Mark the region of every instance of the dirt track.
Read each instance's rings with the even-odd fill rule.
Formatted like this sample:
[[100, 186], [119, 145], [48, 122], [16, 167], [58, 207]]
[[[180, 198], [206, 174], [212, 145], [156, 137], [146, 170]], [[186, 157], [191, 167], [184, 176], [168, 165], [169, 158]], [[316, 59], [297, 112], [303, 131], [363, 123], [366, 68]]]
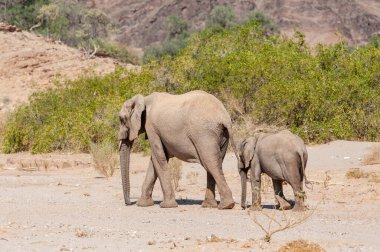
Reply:
[[[203, 198], [206, 179], [206, 172], [197, 164], [184, 164], [180, 186], [181, 190], [175, 194], [180, 207], [173, 209], [160, 209], [157, 203], [154, 207], [142, 208], [135, 206], [124, 206], [119, 171], [110, 179], [99, 177], [92, 167], [89, 155], [42, 155], [30, 157], [28, 154], [0, 155], [0, 251], [114, 251], [118, 249], [124, 251], [166, 251], [170, 250], [191, 251], [228, 251], [232, 250], [253, 251], [261, 250], [274, 251], [286, 242], [298, 239], [304, 239], [317, 243], [328, 251], [379, 251], [380, 241], [377, 237], [380, 231], [380, 182], [370, 182], [370, 178], [348, 179], [344, 176], [349, 168], [360, 168], [366, 172], [374, 172], [380, 177], [380, 165], [361, 166], [361, 161], [370, 146], [376, 145], [380, 147], [380, 143], [336, 141], [329, 144], [308, 147], [309, 161], [306, 171], [309, 179], [315, 182], [313, 190], [307, 190], [307, 205], [315, 211], [311, 217], [299, 226], [273, 235], [271, 242], [267, 243], [262, 240], [264, 233], [254, 224], [247, 211], [241, 209], [238, 203], [233, 210], [202, 209], [200, 205]], [[132, 184], [131, 193], [133, 201], [137, 200], [149, 158], [136, 154], [132, 158]], [[226, 178], [233, 192], [236, 202], [240, 202], [240, 181], [236, 168], [236, 161], [234, 155], [228, 152], [224, 165]], [[47, 171], [16, 166], [18, 159], [34, 159], [66, 160], [70, 163], [82, 165], [48, 166]], [[282, 213], [272, 209], [274, 202], [273, 189], [269, 188], [262, 194], [265, 214]], [[154, 192], [154, 199], [160, 202], [162, 195], [158, 182]], [[286, 211], [286, 217], [299, 219], [300, 214]], [[290, 187], [285, 185], [287, 198], [292, 198]], [[263, 219], [262, 213], [254, 212], [258, 217]], [[187, 175], [196, 171], [198, 175]], [[326, 172], [331, 179], [327, 179]]]

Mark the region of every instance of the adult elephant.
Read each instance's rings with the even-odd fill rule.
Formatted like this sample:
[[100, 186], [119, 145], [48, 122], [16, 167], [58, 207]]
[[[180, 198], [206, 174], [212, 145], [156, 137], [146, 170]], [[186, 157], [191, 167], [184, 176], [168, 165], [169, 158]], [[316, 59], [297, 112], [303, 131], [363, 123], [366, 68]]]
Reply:
[[[203, 207], [217, 207], [221, 209], [228, 209], [233, 208], [235, 203], [230, 189], [226, 182], [222, 169], [222, 163], [228, 146], [229, 138], [237, 157], [236, 147], [232, 138], [230, 116], [220, 101], [212, 95], [202, 91], [194, 91], [179, 95], [173, 95], [166, 93], [153, 93], [147, 96], [137, 95], [123, 103], [119, 116], [121, 124], [119, 133], [121, 169], [124, 197], [126, 205], [130, 204], [130, 191], [129, 170], [130, 150], [133, 142], [141, 133], [145, 132], [149, 141], [152, 153], [150, 162], [142, 188], [141, 198], [137, 202], [137, 206], [153, 206], [152, 192], [157, 176], [160, 181], [163, 193], [163, 200], [159, 205], [164, 208], [177, 207], [168, 169], [168, 159], [174, 157], [187, 162], [199, 163], [207, 170], [207, 186], [205, 194], [205, 199], [202, 204]], [[221, 197], [219, 205], [215, 199], [215, 182]]]

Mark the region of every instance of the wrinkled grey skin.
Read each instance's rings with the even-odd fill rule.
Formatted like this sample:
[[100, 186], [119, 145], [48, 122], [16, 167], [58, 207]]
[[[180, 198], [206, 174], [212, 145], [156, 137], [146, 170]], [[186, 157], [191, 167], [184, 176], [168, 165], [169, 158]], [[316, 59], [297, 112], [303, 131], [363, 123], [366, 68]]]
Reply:
[[[212, 95], [202, 91], [194, 91], [180, 95], [173, 95], [166, 93], [153, 93], [145, 97], [138, 94], [123, 104], [119, 115], [121, 124], [119, 133], [121, 168], [125, 203], [130, 205], [129, 192], [130, 187], [129, 178], [129, 163], [130, 149], [134, 140], [145, 131], [152, 151], [151, 159], [143, 185], [141, 197], [137, 202], [137, 206], [149, 206], [153, 205], [152, 193], [155, 182], [158, 176], [162, 188], [164, 200], [159, 205], [165, 208], [177, 206], [168, 168], [168, 159], [174, 157], [187, 162], [193, 162], [201, 164], [207, 170], [207, 185], [203, 207], [217, 207], [221, 209], [229, 209], [234, 207], [234, 202], [231, 191], [226, 182], [222, 169], [222, 164], [230, 137], [232, 141], [230, 116], [220, 101]], [[215, 199], [215, 183], [222, 198], [218, 206]], [[237, 146], [231, 141], [232, 145], [235, 151]]]
[[246, 139], [238, 146], [238, 150], [240, 158], [238, 165], [239, 172], [241, 177], [242, 187], [242, 192], [241, 205], [243, 209], [246, 207], [246, 189], [247, 173], [250, 169], [252, 193], [252, 210], [261, 210], [261, 198], [260, 194], [261, 186], [261, 172], [265, 173], [272, 178], [274, 191], [276, 200], [282, 209], [289, 209], [290, 205], [286, 200], [283, 193], [282, 184], [284, 180], [292, 186], [295, 197], [294, 211], [300, 211], [305, 209], [304, 203], [305, 193], [303, 190], [303, 180], [305, 177], [305, 183], [309, 183], [306, 178], [305, 173], [305, 169], [308, 157], [306, 148], [302, 139], [287, 130], [284, 130], [277, 133], [258, 133], [253, 136]]

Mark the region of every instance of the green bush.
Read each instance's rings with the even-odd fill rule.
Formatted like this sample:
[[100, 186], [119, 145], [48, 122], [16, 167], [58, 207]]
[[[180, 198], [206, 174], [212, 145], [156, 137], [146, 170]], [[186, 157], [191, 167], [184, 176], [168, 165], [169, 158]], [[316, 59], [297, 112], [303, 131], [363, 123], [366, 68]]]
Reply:
[[243, 115], [231, 112], [234, 119], [238, 121], [249, 115], [257, 124], [268, 124], [290, 128], [308, 141], [318, 142], [341, 139], [379, 140], [380, 128], [380, 50], [371, 45], [351, 49], [342, 42], [332, 46], [319, 46], [314, 52], [307, 47], [302, 34], [296, 33], [294, 39], [285, 39], [276, 34], [268, 35], [265, 29], [254, 21], [244, 26], [220, 31], [216, 33], [211, 30], [207, 30], [193, 37], [187, 48], [176, 58], [167, 57], [162, 60], [156, 71], [156, 82], [164, 86], [168, 92], [181, 93], [195, 89], [201, 89], [212, 93], [219, 97], [229, 109], [238, 100], [242, 106]]
[[218, 5], [213, 8], [209, 14], [209, 15], [206, 21], [206, 27], [214, 27], [229, 28], [235, 25], [236, 25], [236, 17], [234, 11], [230, 5]]
[[[322, 142], [338, 139], [375, 141], [380, 139], [380, 49], [371, 44], [355, 48], [351, 48], [342, 43], [330, 46], [319, 46], [313, 50], [307, 47], [302, 34], [296, 33], [293, 39], [285, 39], [276, 34], [271, 35], [255, 20], [243, 26], [226, 29], [222, 28], [217, 33], [211, 28], [191, 37], [188, 45], [176, 57], [166, 56], [159, 62], [153, 62], [143, 67], [140, 73], [130, 72], [120, 69], [106, 76], [84, 77], [31, 97], [30, 104], [19, 108], [10, 118], [6, 124], [2, 149], [6, 153], [27, 150], [34, 152], [46, 152], [58, 150], [89, 151], [89, 142], [101, 143], [109, 140], [117, 144], [118, 112], [122, 103], [131, 96], [138, 93], [145, 95], [155, 91], [166, 91], [172, 93], [182, 93], [200, 88], [217, 96], [229, 110], [235, 125], [248, 118], [254, 122], [250, 125], [270, 125], [289, 128], [308, 142]], [[140, 141], [134, 145], [137, 150], [145, 150], [149, 147], [147, 141]]]
[[[150, 71], [143, 70], [139, 73], [129, 72], [119, 68], [114, 73], [104, 76], [83, 77], [75, 81], [67, 82], [64, 86], [60, 86], [32, 96], [29, 105], [21, 107], [11, 116], [6, 125], [2, 151], [8, 153], [29, 150], [34, 153], [67, 150], [89, 152], [89, 143], [114, 142], [116, 148], [117, 142], [117, 130], [119, 126], [118, 112], [122, 103], [136, 93], [148, 94], [152, 91], [151, 86], [153, 76]], [[143, 150], [147, 147], [147, 143], [136, 143], [134, 149]]]

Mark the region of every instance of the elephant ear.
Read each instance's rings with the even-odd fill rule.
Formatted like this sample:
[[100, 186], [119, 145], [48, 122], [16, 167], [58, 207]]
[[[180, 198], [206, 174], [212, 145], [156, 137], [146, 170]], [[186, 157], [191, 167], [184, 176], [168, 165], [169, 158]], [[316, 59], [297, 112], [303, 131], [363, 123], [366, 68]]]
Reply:
[[142, 113], [145, 109], [144, 97], [141, 95], [136, 95], [131, 99], [132, 103], [131, 108], [130, 125], [129, 140], [131, 141], [135, 140], [138, 136], [138, 133], [141, 127], [141, 117]]
[[243, 141], [242, 146], [244, 160], [244, 164], [245, 168], [249, 168], [251, 162], [254, 156], [255, 151], [258, 137], [257, 139], [256, 135], [255, 137], [250, 137]]

